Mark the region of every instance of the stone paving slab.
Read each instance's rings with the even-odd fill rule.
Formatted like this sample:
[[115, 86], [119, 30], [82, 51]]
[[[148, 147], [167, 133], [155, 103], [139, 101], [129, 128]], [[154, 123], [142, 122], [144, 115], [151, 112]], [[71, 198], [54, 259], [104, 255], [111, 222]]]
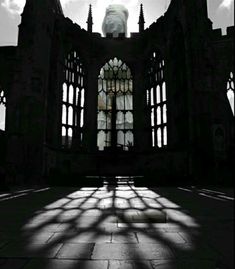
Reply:
[[[36, 259], [38, 260], [32, 260], [22, 269], [108, 269], [108, 261], [100, 261], [74, 260], [60, 260], [62, 259], [56, 260], [57, 259], [51, 260], [40, 260]], [[10, 268], [8, 269], [12, 269], [14, 268]], [[19, 268], [15, 268], [13, 269], [17, 269]]]
[[158, 188], [154, 189], [127, 187], [109, 188], [83, 188], [78, 190], [73, 188], [53, 188], [49, 191], [30, 195], [0, 203], [0, 269], [119, 269], [233, 269], [233, 222], [234, 216], [230, 213], [233, 206], [231, 201], [217, 201], [183, 192], [174, 188]]
[[[178, 232], [179, 236], [183, 238], [184, 241], [188, 244], [194, 244], [195, 242], [200, 240], [201, 241], [206, 241], [203, 239], [205, 239], [203, 236], [196, 231], [190, 230], [192, 231], [184, 231]], [[172, 233], [170, 232], [165, 232], [168, 233]]]
[[138, 240], [135, 233], [133, 232], [127, 232], [123, 234], [121, 234], [113, 233], [112, 236], [112, 243], [138, 243]]
[[[59, 251], [56, 256], [59, 259], [90, 259], [94, 248], [94, 244], [90, 243], [83, 243], [73, 244], [69, 244], [65, 243]], [[103, 245], [102, 243], [101, 245]]]
[[173, 260], [169, 261], [165, 260], [165, 261], [154, 260], [150, 262], [152, 263], [153, 269], [224, 269], [221, 267], [217, 267], [216, 263], [215, 261], [201, 260], [194, 260], [196, 261], [190, 260]]
[[151, 265], [150, 261], [143, 262], [137, 261], [110, 261], [109, 264], [109, 269], [153, 269], [153, 267]]
[[28, 233], [24, 233], [19, 235], [15, 237], [12, 241], [17, 242], [21, 242], [26, 244], [30, 243], [43, 244], [47, 243], [48, 241], [54, 234], [53, 232], [45, 232], [37, 231], [39, 232], [31, 233], [33, 232]]
[[84, 223], [81, 223], [77, 225], [75, 229], [78, 230], [82, 229], [93, 230], [98, 230], [105, 229], [110, 232], [114, 231], [118, 228], [116, 223], [109, 223], [102, 222], [98, 223], [94, 223], [90, 226], [88, 226]]
[[63, 233], [61, 232], [66, 233], [75, 232], [77, 229], [76, 224], [73, 222], [66, 222], [68, 223], [63, 223], [59, 224], [55, 230], [53, 231], [56, 233]]
[[179, 230], [183, 228], [178, 225], [176, 225], [168, 223], [154, 223], [150, 222], [140, 223], [136, 222], [128, 223], [118, 222], [118, 227], [121, 228], [126, 228], [131, 227], [135, 228], [148, 229], [164, 229], [166, 231], [172, 229]]
[[198, 243], [196, 246], [194, 244], [190, 244], [186, 243], [187, 244], [177, 244], [177, 246], [172, 246], [173, 252], [174, 252], [176, 257], [180, 259], [188, 258], [195, 259], [207, 259], [218, 260], [219, 258], [219, 252], [211, 247], [207, 245], [204, 244], [204, 245]]
[[24, 232], [34, 232], [40, 230], [42, 232], [54, 232], [58, 231], [59, 227], [62, 224], [58, 223], [50, 223], [44, 222], [44, 223], [33, 221], [31, 222], [29, 222], [24, 225], [21, 230]]
[[79, 232], [75, 233], [56, 233], [49, 239], [48, 243], [110, 243], [111, 241], [111, 233], [107, 234], [102, 234], [94, 232]]
[[85, 217], [89, 217], [93, 216], [91, 217], [97, 217], [95, 218], [102, 216], [103, 214], [103, 212], [99, 209], [95, 208], [97, 209], [89, 209], [84, 212], [83, 212], [82, 216]]
[[184, 244], [186, 241], [177, 233], [171, 232], [173, 233], [159, 232], [154, 232], [156, 233], [150, 232], [144, 232], [146, 233], [140, 232], [135, 233], [137, 234], [138, 241], [141, 243], [149, 243], [156, 244], [156, 243], [160, 244], [162, 243], [167, 245]]
[[55, 257], [57, 253], [62, 246], [62, 244], [58, 244], [56, 245], [50, 246], [46, 244], [36, 244], [34, 243], [25, 245], [22, 241], [21, 243], [10, 243], [0, 249], [0, 257], [9, 258], [23, 258], [32, 257], [51, 258]]
[[103, 259], [118, 260], [142, 260], [161, 259], [172, 258], [174, 257], [173, 253], [170, 248], [157, 244], [96, 244], [92, 255], [92, 259], [98, 260]]
[[166, 221], [166, 214], [160, 210], [147, 209], [143, 211], [139, 211], [138, 213], [133, 213], [125, 212], [121, 221], [123, 223], [165, 223]]

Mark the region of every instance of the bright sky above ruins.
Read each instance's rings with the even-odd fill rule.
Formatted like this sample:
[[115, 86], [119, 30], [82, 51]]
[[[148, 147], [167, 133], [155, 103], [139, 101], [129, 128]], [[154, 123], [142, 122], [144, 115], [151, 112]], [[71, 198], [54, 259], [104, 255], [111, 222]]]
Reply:
[[[93, 4], [94, 30], [96, 32], [101, 32], [101, 28], [106, 6], [112, 3], [124, 4], [128, 8], [129, 12], [128, 26], [129, 32], [136, 32], [138, 29], [139, 6], [142, 2], [144, 6], [146, 24], [146, 28], [166, 11], [168, 6], [169, 6], [170, 0], [96, 0], [60, 0], [66, 17], [68, 17], [82, 27], [86, 29], [86, 23], [89, 4]], [[18, 26], [20, 22], [20, 15], [22, 12], [26, 0], [0, 0], [0, 45], [17, 45], [17, 40]], [[234, 25], [234, 0], [207, 0], [209, 17], [213, 22], [213, 28], [222, 28], [224, 33], [227, 26]]]

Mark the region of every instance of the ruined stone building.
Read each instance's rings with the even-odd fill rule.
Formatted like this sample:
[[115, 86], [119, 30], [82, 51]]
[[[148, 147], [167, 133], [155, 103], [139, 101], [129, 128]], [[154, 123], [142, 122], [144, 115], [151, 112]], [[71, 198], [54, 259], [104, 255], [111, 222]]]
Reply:
[[64, 185], [77, 184], [91, 177], [108, 176], [121, 176], [146, 177], [145, 184], [197, 184], [201, 181], [209, 183], [229, 183], [234, 174], [235, 157], [234, 110], [234, 27], [227, 28], [227, 35], [222, 35], [220, 29], [212, 30], [212, 23], [208, 17], [206, 0], [189, 1], [173, 0], [165, 14], [148, 28], [144, 28], [144, 12], [141, 6], [139, 21], [139, 32], [126, 37], [124, 32], [117, 35], [108, 32], [104, 37], [92, 31], [92, 11], [90, 7], [86, 31], [64, 16], [59, 0], [27, 0], [19, 27], [18, 46], [0, 47], [0, 104], [4, 109], [5, 125], [0, 132], [0, 153], [1, 169], [5, 171], [6, 179], [9, 184], [23, 183], [27, 184], [45, 182]]

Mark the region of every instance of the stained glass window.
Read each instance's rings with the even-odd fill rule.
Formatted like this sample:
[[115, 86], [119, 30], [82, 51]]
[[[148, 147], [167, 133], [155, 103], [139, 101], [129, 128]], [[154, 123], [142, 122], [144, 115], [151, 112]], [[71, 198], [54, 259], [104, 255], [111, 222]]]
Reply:
[[61, 128], [62, 136], [62, 146], [65, 148], [71, 148], [75, 134], [77, 139], [79, 140], [80, 145], [82, 145], [83, 130], [84, 120], [84, 107], [85, 99], [84, 76], [84, 71], [82, 63], [80, 58], [77, 52], [73, 51], [74, 52], [69, 53], [67, 58], [66, 58], [64, 67], [65, 73], [65, 78], [62, 87], [63, 92], [62, 97], [62, 130]]
[[106, 148], [118, 148], [127, 151], [134, 145], [133, 126], [133, 83], [131, 71], [127, 65], [120, 60], [114, 58], [108, 62], [101, 68], [98, 80], [98, 105], [97, 128], [98, 132], [97, 137], [97, 145], [99, 150], [103, 150]]
[[160, 54], [155, 51], [150, 58], [148, 75], [149, 73], [149, 86], [147, 90], [147, 105], [150, 109], [151, 121], [152, 147], [157, 147], [161, 148], [167, 145], [167, 95], [165, 77], [165, 63]]

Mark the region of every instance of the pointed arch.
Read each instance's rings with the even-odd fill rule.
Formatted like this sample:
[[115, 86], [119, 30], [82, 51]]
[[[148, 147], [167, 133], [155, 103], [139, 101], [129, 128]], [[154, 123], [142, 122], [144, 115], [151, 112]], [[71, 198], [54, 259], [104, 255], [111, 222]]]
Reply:
[[120, 60], [119, 61], [116, 57], [108, 61], [101, 69], [98, 78], [98, 103], [97, 110], [98, 108], [97, 125], [97, 144], [99, 151], [109, 147], [122, 149], [128, 151], [134, 145], [133, 126], [133, 81], [130, 68]]
[[149, 77], [149, 86], [146, 93], [147, 97], [147, 105], [150, 111], [151, 119], [152, 147], [156, 147], [161, 148], [167, 146], [167, 93], [165, 77], [165, 62], [161, 55], [158, 51], [154, 51], [150, 57], [148, 73]]
[[6, 119], [6, 98], [4, 90], [0, 88], [0, 130], [1, 130], [5, 131]]
[[233, 114], [235, 117], [235, 100], [234, 83], [234, 73], [231, 71], [229, 75], [229, 78], [227, 82], [227, 97]]
[[62, 140], [61, 138], [63, 148], [71, 148], [75, 139], [81, 147], [83, 140], [84, 112], [85, 95], [84, 80], [85, 73], [83, 65], [81, 60], [77, 51], [73, 50], [67, 56], [65, 60], [64, 69], [64, 81], [62, 87], [62, 128]]

